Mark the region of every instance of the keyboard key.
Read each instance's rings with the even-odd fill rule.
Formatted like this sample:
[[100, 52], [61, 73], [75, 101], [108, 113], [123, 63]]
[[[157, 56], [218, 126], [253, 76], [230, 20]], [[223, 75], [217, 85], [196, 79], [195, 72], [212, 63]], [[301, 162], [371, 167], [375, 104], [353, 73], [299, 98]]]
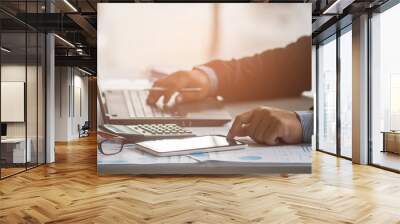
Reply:
[[126, 90], [124, 90], [123, 93], [125, 102], [128, 110], [129, 116], [133, 118], [137, 117], [136, 113], [132, 104], [131, 97], [130, 99], [129, 92]]
[[135, 112], [137, 117], [145, 117], [143, 107], [143, 105], [137, 94], [138, 91], [130, 91], [130, 96], [133, 108], [134, 108]]

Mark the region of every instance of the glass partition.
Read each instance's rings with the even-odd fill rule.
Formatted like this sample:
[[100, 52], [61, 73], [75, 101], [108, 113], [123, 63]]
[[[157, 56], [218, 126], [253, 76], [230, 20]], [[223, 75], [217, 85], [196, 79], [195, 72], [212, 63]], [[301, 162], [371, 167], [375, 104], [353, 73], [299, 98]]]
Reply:
[[28, 168], [37, 165], [37, 159], [38, 155], [37, 151], [38, 147], [37, 135], [38, 129], [37, 130], [38, 125], [37, 123], [38, 109], [37, 105], [38, 91], [37, 84], [38, 68], [37, 64], [38, 60], [38, 51], [37, 46], [38, 36], [36, 32], [27, 32], [27, 70], [26, 78], [27, 76], [26, 87], [26, 100], [27, 122], [27, 141], [28, 143], [27, 150], [30, 151], [30, 155], [31, 159], [27, 164]]
[[[1, 97], [0, 102], [1, 133], [2, 135], [0, 147], [0, 179], [29, 169], [45, 162], [45, 61], [46, 56], [45, 49], [45, 35], [34, 28], [16, 19], [11, 15], [0, 12], [0, 45], [1, 49], [0, 64]], [[13, 6], [18, 5], [17, 12], [22, 13], [26, 12], [35, 13], [43, 11], [43, 7], [44, 1], [19, 1], [18, 3], [9, 1], [11, 2], [1, 2], [0, 7], [5, 6]]]
[[26, 40], [26, 32], [3, 33], [1, 35], [1, 45], [2, 49], [1, 56], [1, 116], [2, 132], [1, 149], [1, 159], [2, 163], [1, 174], [4, 177], [26, 170], [26, 162], [30, 162], [30, 153], [29, 149], [30, 143], [27, 139], [26, 134], [27, 133], [25, 104], [27, 67], [26, 64], [27, 55]]
[[351, 26], [342, 31], [345, 32], [339, 37], [340, 45], [340, 94], [339, 92], [340, 100], [340, 151], [341, 155], [348, 158], [352, 158], [352, 37]]
[[317, 140], [318, 144], [317, 146], [319, 150], [336, 154], [336, 105], [336, 41], [336, 36], [333, 36], [323, 43], [319, 45], [317, 52], [318, 56], [318, 95], [318, 100], [317, 104], [318, 110], [318, 119], [317, 124], [318, 132], [317, 134], [318, 138]]
[[371, 63], [371, 78], [370, 119], [371, 123], [370, 130], [371, 143], [370, 159], [373, 164], [395, 170], [400, 171], [400, 65], [399, 61], [400, 43], [400, 33], [397, 27], [400, 20], [400, 3], [379, 14], [374, 15], [371, 20], [371, 48]]
[[46, 147], [45, 138], [46, 110], [45, 106], [46, 106], [45, 102], [46, 96], [45, 97], [46, 91], [46, 75], [45, 77], [46, 54], [45, 47], [46, 43], [45, 34], [41, 33], [38, 33], [38, 53], [37, 76], [37, 123], [37, 161], [39, 165], [45, 163], [46, 159], [46, 150], [45, 152]]

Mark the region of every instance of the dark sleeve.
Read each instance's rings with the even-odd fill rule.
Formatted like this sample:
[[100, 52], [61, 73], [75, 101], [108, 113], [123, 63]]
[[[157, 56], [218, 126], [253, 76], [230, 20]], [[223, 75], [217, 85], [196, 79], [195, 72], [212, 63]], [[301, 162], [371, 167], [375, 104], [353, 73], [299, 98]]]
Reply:
[[223, 96], [226, 99], [238, 100], [255, 99], [262, 99], [284, 97], [288, 97], [300, 95], [303, 91], [311, 89], [311, 36], [305, 36], [300, 38], [294, 43], [290, 44], [284, 48], [278, 48], [266, 51], [256, 55], [239, 59], [233, 59], [228, 61], [216, 60], [210, 62], [204, 65], [211, 68], [215, 71], [218, 78], [218, 86], [217, 95]]

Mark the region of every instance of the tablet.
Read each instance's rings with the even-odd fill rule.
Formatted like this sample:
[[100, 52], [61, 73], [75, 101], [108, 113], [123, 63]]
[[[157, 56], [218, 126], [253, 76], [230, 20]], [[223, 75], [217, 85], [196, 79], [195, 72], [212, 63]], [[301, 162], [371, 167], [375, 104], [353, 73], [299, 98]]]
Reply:
[[194, 153], [199, 153], [219, 151], [232, 150], [245, 148], [247, 146], [245, 143], [235, 140], [227, 140], [225, 136], [215, 135], [210, 136], [204, 136], [192, 137], [177, 139], [165, 139], [161, 140], [147, 141], [136, 143], [139, 149], [151, 154], [158, 156], [165, 156], [186, 155]]

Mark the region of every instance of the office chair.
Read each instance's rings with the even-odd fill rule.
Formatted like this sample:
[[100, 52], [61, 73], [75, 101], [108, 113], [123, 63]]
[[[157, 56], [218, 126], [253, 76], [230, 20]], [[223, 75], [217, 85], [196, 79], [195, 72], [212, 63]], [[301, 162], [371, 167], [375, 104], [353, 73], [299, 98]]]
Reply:
[[90, 125], [89, 121], [85, 121], [85, 122], [82, 126], [81, 128], [79, 124], [78, 125], [79, 138], [83, 137], [87, 137], [89, 134]]

